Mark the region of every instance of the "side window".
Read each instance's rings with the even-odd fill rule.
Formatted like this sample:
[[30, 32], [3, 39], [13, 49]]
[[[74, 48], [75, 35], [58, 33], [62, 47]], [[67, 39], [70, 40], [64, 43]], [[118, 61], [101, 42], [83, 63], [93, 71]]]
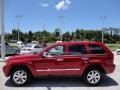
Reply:
[[47, 55], [50, 56], [57, 56], [64, 55], [64, 46], [58, 46], [54, 47], [48, 50]]
[[78, 45], [70, 45], [69, 48], [69, 55], [73, 55], [82, 54], [87, 54], [87, 52], [85, 46], [85, 45], [80, 44]]
[[100, 46], [96, 44], [90, 44], [89, 47], [92, 54], [105, 54], [106, 53], [104, 49]]

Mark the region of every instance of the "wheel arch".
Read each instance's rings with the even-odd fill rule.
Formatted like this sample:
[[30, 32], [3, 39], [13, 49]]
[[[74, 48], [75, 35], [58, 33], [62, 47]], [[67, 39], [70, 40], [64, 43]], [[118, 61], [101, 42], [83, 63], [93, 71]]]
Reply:
[[32, 77], [33, 75], [33, 74], [30, 69], [27, 65], [18, 65], [20, 64], [12, 66], [8, 74], [9, 77], [15, 69], [18, 68], [22, 68], [27, 70], [31, 75]]
[[92, 68], [94, 69], [98, 69], [102, 74], [105, 74], [105, 70], [104, 69], [101, 65], [97, 64], [92, 64], [94, 65], [90, 65], [85, 68], [83, 74], [82, 75], [84, 75], [84, 73], [88, 70]]

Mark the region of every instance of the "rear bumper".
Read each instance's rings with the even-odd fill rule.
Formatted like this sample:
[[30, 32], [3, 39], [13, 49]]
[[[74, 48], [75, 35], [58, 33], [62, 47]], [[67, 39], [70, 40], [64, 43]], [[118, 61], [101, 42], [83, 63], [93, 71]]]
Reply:
[[115, 66], [116, 68], [115, 64], [111, 65], [106, 65], [106, 74], [109, 74], [114, 72], [115, 70]]

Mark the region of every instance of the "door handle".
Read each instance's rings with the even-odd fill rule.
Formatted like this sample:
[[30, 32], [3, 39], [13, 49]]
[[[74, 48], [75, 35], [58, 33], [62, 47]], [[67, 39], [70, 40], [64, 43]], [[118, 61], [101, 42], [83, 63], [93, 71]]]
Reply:
[[82, 60], [89, 60], [89, 58], [82, 58]]
[[56, 60], [60, 62], [64, 61], [65, 60], [60, 58], [58, 59]]

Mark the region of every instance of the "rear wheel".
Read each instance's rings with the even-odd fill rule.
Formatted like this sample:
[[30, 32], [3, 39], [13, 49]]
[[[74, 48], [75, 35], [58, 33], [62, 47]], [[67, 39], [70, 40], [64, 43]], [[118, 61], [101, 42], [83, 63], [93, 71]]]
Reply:
[[101, 80], [101, 72], [97, 69], [89, 69], [84, 73], [83, 78], [87, 84], [91, 85], [95, 85], [99, 83]]
[[10, 78], [12, 82], [15, 86], [22, 86], [28, 83], [31, 79], [31, 75], [27, 69], [23, 68], [16, 68], [18, 69], [14, 69], [10, 77]]

